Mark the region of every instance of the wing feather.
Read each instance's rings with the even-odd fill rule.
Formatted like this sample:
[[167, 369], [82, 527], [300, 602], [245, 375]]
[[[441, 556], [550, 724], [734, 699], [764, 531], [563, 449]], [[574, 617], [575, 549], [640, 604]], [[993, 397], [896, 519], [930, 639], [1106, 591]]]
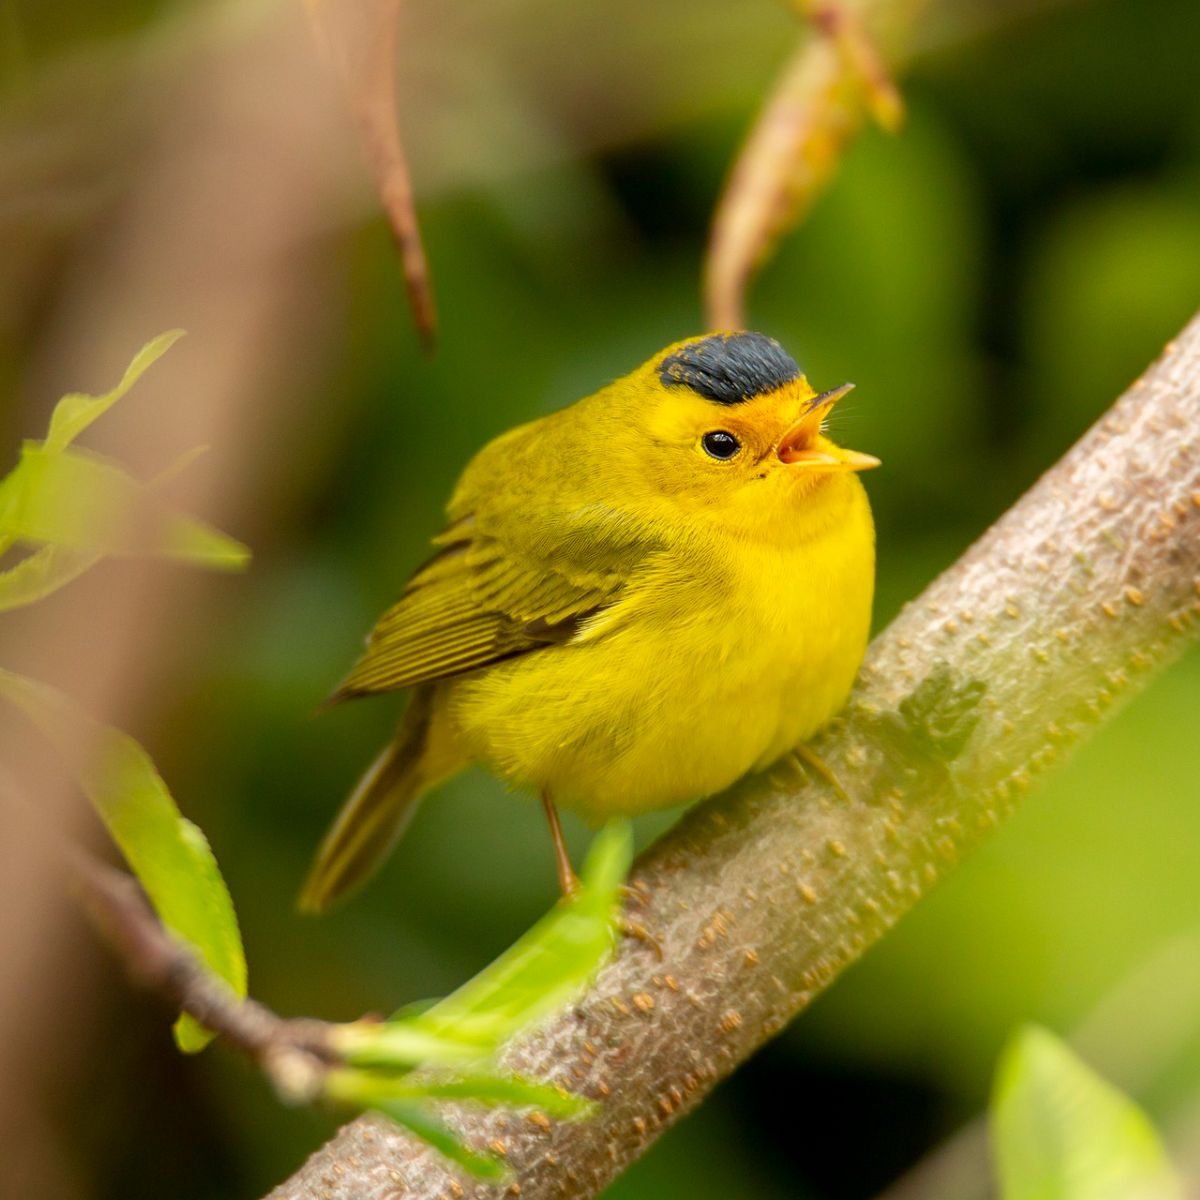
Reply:
[[[485, 521], [459, 522], [435, 541], [444, 546], [413, 576], [398, 602], [383, 615], [370, 636], [367, 651], [332, 699], [399, 689], [467, 672], [516, 655], [544, 649], [570, 639], [584, 619], [617, 602], [633, 570], [659, 548], [658, 542], [620, 520], [598, 521], [592, 513], [588, 530], [566, 521], [561, 540], [541, 534], [531, 546], [520, 538], [488, 536]], [[608, 535], [597, 548], [597, 532]], [[587, 558], [603, 565], [594, 570]]]

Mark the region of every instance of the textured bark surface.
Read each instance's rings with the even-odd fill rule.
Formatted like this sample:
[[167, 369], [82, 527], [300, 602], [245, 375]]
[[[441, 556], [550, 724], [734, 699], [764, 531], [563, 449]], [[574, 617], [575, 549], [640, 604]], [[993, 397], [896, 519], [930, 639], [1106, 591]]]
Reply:
[[[517, 1114], [455, 1111], [451, 1119], [476, 1144], [504, 1153], [514, 1171], [510, 1194], [533, 1198], [592, 1196], [828, 984], [1020, 800], [1031, 782], [1187, 646], [1200, 623], [1200, 317], [1082, 441], [874, 642], [849, 709], [814, 745], [848, 792], [844, 797], [794, 764], [783, 765], [692, 811], [637, 862], [633, 883], [648, 897], [637, 918], [661, 936], [665, 959], [630, 938], [585, 997], [510, 1049], [509, 1065], [603, 1101], [593, 1121], [544, 1125]], [[274, 1200], [370, 1200], [501, 1195], [505, 1191], [468, 1180], [419, 1143], [384, 1123], [366, 1117], [352, 1122], [273, 1195]]]

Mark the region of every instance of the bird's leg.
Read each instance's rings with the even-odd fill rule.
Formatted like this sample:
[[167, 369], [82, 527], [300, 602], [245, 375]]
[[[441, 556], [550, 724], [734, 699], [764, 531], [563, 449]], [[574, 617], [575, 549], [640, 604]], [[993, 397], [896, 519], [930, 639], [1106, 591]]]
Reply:
[[650, 947], [660, 962], [664, 959], [664, 953], [661, 942], [657, 936], [641, 923], [623, 914], [621, 918], [619, 928], [622, 935], [642, 943]]
[[[548, 792], [543, 791], [541, 797], [554, 848], [560, 888], [565, 899], [577, 894], [580, 887], [580, 881], [573, 868], [565, 843], [557, 810]], [[658, 938], [641, 924], [622, 913], [619, 923], [621, 934], [649, 945], [661, 960], [664, 954]], [[624, 900], [633, 897], [644, 902], [645, 896], [624, 884], [620, 890]]]
[[793, 749], [792, 754], [801, 765], [812, 773], [820, 777], [834, 791], [838, 798], [844, 802], [850, 803], [850, 798], [831, 769], [816, 753], [807, 743], [800, 743]]
[[581, 885], [573, 867], [564, 840], [557, 810], [547, 791], [543, 791], [541, 797], [554, 848], [558, 878], [561, 891], [564, 897], [574, 896]]

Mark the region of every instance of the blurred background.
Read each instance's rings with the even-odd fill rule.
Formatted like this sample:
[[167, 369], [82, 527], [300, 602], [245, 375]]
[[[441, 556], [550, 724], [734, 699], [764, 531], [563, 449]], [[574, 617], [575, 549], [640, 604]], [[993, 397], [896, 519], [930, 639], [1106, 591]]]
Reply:
[[[584, 395], [703, 323], [698, 284], [709, 219], [735, 151], [798, 35], [795, 16], [778, 0], [472, 4], [409, 0], [400, 26], [399, 105], [442, 322], [436, 355], [423, 357], [412, 330], [394, 248], [345, 110], [296, 4], [3, 0], [0, 28], [0, 433], [8, 462], [64, 391], [108, 388], [141, 342], [174, 325], [190, 333], [86, 440], [153, 474], [193, 444], [211, 445], [172, 495], [254, 547], [248, 574], [221, 578], [156, 564], [107, 563], [53, 598], [0, 623], [0, 662], [58, 684], [147, 745], [185, 812], [208, 832], [241, 915], [254, 995], [282, 1013], [346, 1018], [447, 991], [493, 957], [554, 900], [554, 873], [540, 811], [471, 771], [428, 801], [383, 875], [351, 905], [320, 921], [296, 916], [292, 902], [318, 838], [358, 772], [388, 735], [400, 702], [391, 698], [314, 713], [424, 552], [461, 465], [492, 434]], [[784, 341], [819, 387], [855, 381], [835, 436], [885, 460], [868, 481], [879, 528], [878, 628], [952, 560], [1100, 415], [1200, 303], [1200, 29], [1194, 0], [946, 3], [929, 11], [903, 82], [909, 119], [899, 138], [869, 130], [853, 144], [834, 184], [765, 270], [749, 301], [750, 324]], [[1100, 1019], [1092, 1063], [1121, 1077], [1161, 1124], [1182, 1160], [1200, 1160], [1200, 658], [1193, 654], [1156, 683], [803, 1016], [605, 1193], [614, 1199], [747, 1196], [855, 1200], [873, 1197], [984, 1107], [996, 1054], [1013, 1026], [1034, 1018], [1065, 1034]], [[289, 1174], [337, 1125], [335, 1117], [281, 1108], [252, 1069], [219, 1046], [184, 1061], [157, 1004], [132, 990], [47, 874], [10, 834], [0, 812], [0, 1194], [71, 1199], [256, 1197]], [[101, 845], [84, 807], [65, 785], [36, 798], [55, 822]], [[5, 716], [0, 751], [20, 759], [29, 736]], [[643, 842], [672, 820], [669, 814], [638, 827]], [[568, 824], [577, 853], [588, 830]]]

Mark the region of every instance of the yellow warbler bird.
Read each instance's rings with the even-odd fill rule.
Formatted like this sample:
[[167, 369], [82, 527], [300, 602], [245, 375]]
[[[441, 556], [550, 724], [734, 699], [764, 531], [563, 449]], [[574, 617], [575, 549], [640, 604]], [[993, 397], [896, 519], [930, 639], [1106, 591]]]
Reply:
[[751, 770], [765, 768], [813, 734], [843, 706], [865, 650], [873, 591], [874, 535], [869, 503], [856, 472], [879, 464], [876, 458], [838, 447], [822, 434], [825, 418], [850, 385], [817, 395], [785, 349], [760, 333], [706, 335], [674, 344], [635, 371], [561, 411], [513, 429], [487, 444], [468, 465], [449, 503], [447, 528], [433, 541], [438, 548], [371, 633], [367, 650], [333, 699], [413, 688], [395, 738], [366, 773], [326, 837], [301, 897], [302, 907], [318, 911], [366, 879], [390, 850], [423, 793], [470, 762], [480, 761], [509, 783], [540, 791], [553, 834], [561, 884], [569, 892], [575, 882], [559, 833], [555, 804], [595, 821], [679, 804], [719, 792]]

